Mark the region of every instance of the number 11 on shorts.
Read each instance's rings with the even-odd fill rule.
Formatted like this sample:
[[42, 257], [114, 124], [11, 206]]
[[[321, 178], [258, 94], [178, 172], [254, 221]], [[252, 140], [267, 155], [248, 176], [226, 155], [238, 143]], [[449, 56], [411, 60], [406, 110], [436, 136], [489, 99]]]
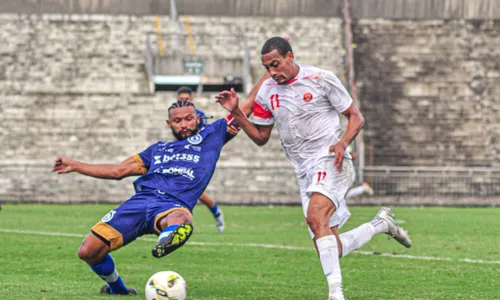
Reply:
[[319, 184], [323, 182], [326, 177], [327, 173], [326, 171], [321, 171], [317, 172], [317, 184]]

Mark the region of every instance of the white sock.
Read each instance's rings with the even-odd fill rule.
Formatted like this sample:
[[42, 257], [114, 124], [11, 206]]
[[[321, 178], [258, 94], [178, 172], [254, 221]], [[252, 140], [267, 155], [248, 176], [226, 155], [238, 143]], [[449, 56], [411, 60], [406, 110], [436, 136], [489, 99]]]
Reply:
[[371, 240], [375, 235], [389, 231], [387, 223], [379, 219], [375, 219], [368, 223], [365, 223], [356, 228], [344, 233], [340, 234], [340, 238], [342, 243], [342, 257], [344, 257], [353, 251], [360, 248]]
[[361, 185], [350, 189], [349, 189], [345, 196], [346, 200], [348, 198], [356, 197], [361, 195], [364, 194], [365, 190], [365, 187]]
[[334, 235], [329, 235], [320, 238], [316, 240], [317, 247], [321, 264], [328, 283], [329, 291], [329, 295], [335, 294], [342, 293], [342, 281], [341, 272], [338, 254], [338, 246], [337, 241]]

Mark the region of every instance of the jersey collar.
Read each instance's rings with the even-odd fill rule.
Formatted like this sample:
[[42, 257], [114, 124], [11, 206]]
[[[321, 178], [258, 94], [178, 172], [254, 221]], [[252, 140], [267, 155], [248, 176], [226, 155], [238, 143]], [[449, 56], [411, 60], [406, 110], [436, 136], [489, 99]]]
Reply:
[[299, 78], [301, 78], [303, 74], [303, 69], [300, 65], [296, 65], [299, 67], [299, 71], [296, 77], [295, 77], [291, 79], [285, 83], [286, 85], [290, 85], [299, 80]]

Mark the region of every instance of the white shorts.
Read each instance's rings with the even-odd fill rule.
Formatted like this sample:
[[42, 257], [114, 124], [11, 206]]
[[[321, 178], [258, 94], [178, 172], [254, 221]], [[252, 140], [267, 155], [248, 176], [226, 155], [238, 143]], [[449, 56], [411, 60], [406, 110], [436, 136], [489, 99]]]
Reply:
[[[326, 156], [319, 159], [313, 167], [309, 169], [305, 175], [298, 177], [298, 181], [304, 216], [307, 217], [307, 214], [310, 198], [313, 192], [316, 192], [324, 195], [332, 201], [336, 209], [329, 221], [329, 227], [339, 226], [338, 228], [345, 224], [351, 215], [348, 209], [344, 196], [353, 183], [355, 178], [355, 174], [353, 164], [350, 159], [344, 159], [342, 168], [342, 172], [338, 172], [334, 164], [334, 156]], [[312, 238], [315, 236], [309, 227], [309, 232]]]

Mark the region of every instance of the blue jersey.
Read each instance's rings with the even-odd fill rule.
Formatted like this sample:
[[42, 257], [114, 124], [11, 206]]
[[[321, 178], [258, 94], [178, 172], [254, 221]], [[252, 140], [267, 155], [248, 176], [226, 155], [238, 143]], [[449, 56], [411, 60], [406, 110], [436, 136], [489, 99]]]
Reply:
[[218, 120], [204, 127], [196, 134], [186, 139], [169, 142], [158, 142], [150, 146], [141, 153], [134, 155], [135, 160], [145, 167], [146, 172], [133, 183], [137, 191], [141, 191], [143, 187], [158, 190], [183, 204], [191, 211], [208, 184], [214, 172], [223, 145], [236, 134], [238, 128], [233, 125], [228, 125], [230, 118]]
[[198, 128], [200, 128], [200, 129], [208, 125], [208, 120], [205, 114], [202, 110], [196, 109], [196, 112], [199, 117], [200, 115], [200, 122]]

